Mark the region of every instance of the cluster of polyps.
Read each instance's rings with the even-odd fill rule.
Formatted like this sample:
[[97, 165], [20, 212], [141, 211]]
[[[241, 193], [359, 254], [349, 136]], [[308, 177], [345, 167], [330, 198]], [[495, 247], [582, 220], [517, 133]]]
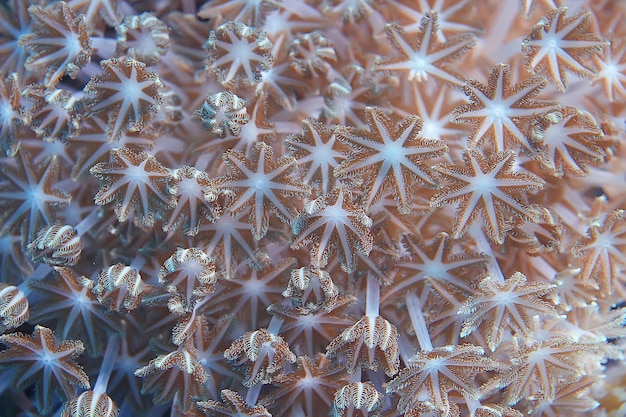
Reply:
[[36, 4], [36, 0], [12, 0], [0, 5], [0, 142], [6, 155], [0, 162], [0, 344], [0, 402], [9, 415], [140, 415], [295, 416], [348, 415], [502, 416], [625, 415], [622, 384], [626, 309], [626, 253], [625, 186], [626, 48], [623, 1], [594, 1], [366, 0], [273, 1], [211, 0], [198, 7], [191, 1], [74, 0]]

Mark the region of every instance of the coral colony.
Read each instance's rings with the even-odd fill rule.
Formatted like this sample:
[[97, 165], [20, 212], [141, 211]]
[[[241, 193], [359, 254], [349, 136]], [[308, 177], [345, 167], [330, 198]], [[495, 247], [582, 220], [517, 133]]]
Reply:
[[0, 417], [231, 416], [625, 417], [626, 408], [626, 1], [622, 0], [90, 0], [7, 0], [0, 7]]

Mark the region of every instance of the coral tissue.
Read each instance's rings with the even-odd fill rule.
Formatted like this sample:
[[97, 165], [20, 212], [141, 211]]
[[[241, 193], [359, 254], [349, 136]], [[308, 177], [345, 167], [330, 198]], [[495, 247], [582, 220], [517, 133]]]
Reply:
[[626, 417], [626, 15], [626, 2], [617, 0], [7, 0], [0, 5], [0, 417], [330, 416], [521, 417]]

